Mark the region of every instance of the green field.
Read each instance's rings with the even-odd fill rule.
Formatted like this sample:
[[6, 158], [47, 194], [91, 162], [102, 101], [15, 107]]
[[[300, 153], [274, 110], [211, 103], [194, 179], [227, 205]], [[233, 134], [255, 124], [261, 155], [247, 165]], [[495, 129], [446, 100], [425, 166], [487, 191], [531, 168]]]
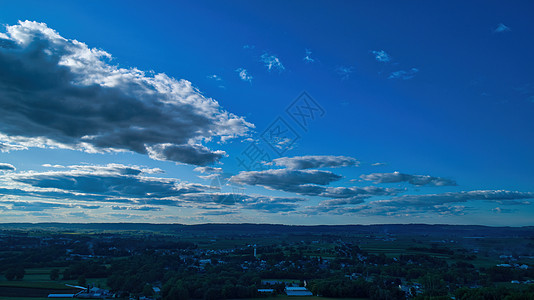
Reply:
[[[41, 300], [48, 299], [50, 298], [38, 297], [17, 297], [16, 300]], [[0, 297], [0, 300], [13, 300], [13, 297]]]
[[[62, 280], [54, 281], [50, 280], [50, 273], [52, 269], [59, 269], [61, 273], [65, 268], [58, 268], [49, 267], [45, 268], [33, 268], [24, 270], [26, 273], [23, 280], [8, 281], [0, 274], [0, 287], [13, 287], [22, 288], [43, 289], [66, 290], [73, 289], [65, 285], [67, 284], [74, 285], [78, 285], [77, 280]], [[86, 282], [103, 288], [107, 288], [106, 282], [106, 278], [88, 278]], [[25, 298], [16, 298], [20, 300]]]
[[257, 298], [243, 299], [246, 300], [255, 300], [259, 299], [274, 300], [290, 300], [301, 299], [322, 300], [370, 300], [367, 298], [333, 298], [314, 296], [307, 296], [303, 297], [295, 296], [284, 296], [280, 296], [263, 298]]

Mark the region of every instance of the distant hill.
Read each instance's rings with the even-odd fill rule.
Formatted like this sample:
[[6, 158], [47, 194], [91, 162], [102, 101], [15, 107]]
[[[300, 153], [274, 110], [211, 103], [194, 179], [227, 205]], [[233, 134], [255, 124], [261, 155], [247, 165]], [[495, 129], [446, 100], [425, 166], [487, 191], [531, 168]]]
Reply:
[[85, 230], [98, 231], [144, 231], [163, 232], [218, 235], [266, 235], [283, 233], [288, 234], [360, 234], [381, 235], [385, 234], [402, 235], [416, 235], [470, 237], [534, 237], [534, 226], [518, 227], [498, 227], [474, 225], [440, 225], [418, 224], [390, 224], [368, 225], [318, 225], [310, 226], [270, 224], [203, 224], [195, 225], [173, 224], [125, 223], [0, 223], [0, 230], [25, 229], [71, 231]]

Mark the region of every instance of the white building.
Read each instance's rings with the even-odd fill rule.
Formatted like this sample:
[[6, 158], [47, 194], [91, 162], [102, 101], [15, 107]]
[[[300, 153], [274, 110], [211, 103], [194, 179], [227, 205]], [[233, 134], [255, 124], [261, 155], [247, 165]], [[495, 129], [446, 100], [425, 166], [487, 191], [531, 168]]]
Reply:
[[313, 294], [305, 287], [286, 287], [286, 294], [289, 296], [313, 296]]

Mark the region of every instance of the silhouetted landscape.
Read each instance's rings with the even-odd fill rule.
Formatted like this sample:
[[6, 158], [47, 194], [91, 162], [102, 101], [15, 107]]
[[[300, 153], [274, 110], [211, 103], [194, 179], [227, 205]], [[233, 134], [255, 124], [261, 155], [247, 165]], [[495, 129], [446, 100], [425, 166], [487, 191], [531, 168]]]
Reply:
[[0, 271], [3, 275], [0, 285], [0, 299], [42, 299], [52, 297], [147, 299], [243, 299], [258, 298], [281, 299], [293, 296], [307, 296], [317, 299], [334, 298], [367, 299], [449, 299], [453, 296], [459, 299], [531, 299], [534, 295], [533, 283], [534, 277], [534, 227], [504, 227], [414, 224], [306, 226], [296, 226], [265, 224], [209, 224], [191, 225], [169, 224], [117, 223], [72, 224], [64, 223], [10, 223], [0, 225]]

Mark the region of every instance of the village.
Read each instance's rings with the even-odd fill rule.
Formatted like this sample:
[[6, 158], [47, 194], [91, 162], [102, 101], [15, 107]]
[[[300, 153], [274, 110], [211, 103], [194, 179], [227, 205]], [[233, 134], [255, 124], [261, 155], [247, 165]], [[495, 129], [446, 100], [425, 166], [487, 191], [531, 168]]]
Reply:
[[444, 296], [486, 289], [495, 284], [501, 284], [512, 291], [524, 292], [532, 289], [534, 276], [530, 241], [517, 237], [506, 245], [488, 238], [475, 243], [470, 239], [447, 239], [447, 243], [440, 242], [431, 235], [381, 233], [377, 234], [344, 233], [340, 234], [306, 233], [282, 233], [283, 239], [274, 238], [273, 233], [233, 232], [180, 234], [165, 232], [122, 232], [82, 231], [68, 232], [40, 230], [3, 230], [0, 234], [0, 259], [4, 281], [0, 283], [0, 296], [20, 296], [25, 293], [46, 298], [106, 299], [111, 298], [134, 299], [238, 299], [289, 297], [383, 299], [417, 299], [426, 295]]

